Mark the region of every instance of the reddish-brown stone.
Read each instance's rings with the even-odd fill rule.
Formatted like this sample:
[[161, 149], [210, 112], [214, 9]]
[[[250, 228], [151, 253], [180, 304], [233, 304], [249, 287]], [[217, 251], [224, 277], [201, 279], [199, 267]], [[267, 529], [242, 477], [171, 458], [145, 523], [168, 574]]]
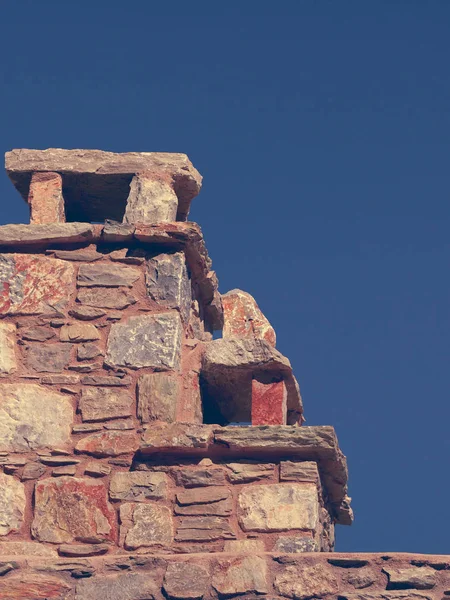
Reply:
[[62, 178], [60, 174], [55, 172], [37, 172], [32, 175], [30, 185], [28, 197], [28, 201], [30, 208], [30, 223], [36, 224], [65, 223], [65, 215], [64, 200], [62, 190]]
[[135, 432], [129, 431], [116, 431], [112, 430], [93, 434], [81, 439], [76, 446], [76, 450], [81, 453], [86, 453], [97, 457], [116, 456], [135, 452], [139, 447], [139, 440]]
[[254, 379], [252, 382], [252, 402], [251, 417], [252, 425], [282, 425], [286, 424], [287, 412], [287, 391], [284, 381], [269, 383], [263, 383]]
[[31, 574], [27, 575], [13, 575], [3, 580], [0, 589], [0, 600], [64, 600], [67, 598], [72, 586], [69, 585], [60, 578], [50, 577], [44, 575]]
[[275, 331], [261, 311], [253, 297], [248, 293], [235, 289], [222, 296], [222, 301], [224, 313], [224, 318], [223, 337], [235, 337], [246, 338], [251, 337], [263, 339], [273, 346], [276, 344], [276, 338]]

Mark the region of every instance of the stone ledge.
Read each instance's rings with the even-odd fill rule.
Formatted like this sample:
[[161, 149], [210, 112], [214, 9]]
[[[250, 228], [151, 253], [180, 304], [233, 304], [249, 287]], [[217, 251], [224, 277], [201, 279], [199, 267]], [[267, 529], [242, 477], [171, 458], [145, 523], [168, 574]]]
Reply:
[[329, 426], [296, 427], [292, 426], [219, 427], [212, 425], [198, 425], [178, 423], [169, 424], [159, 423], [147, 428], [144, 432], [139, 450], [144, 455], [163, 453], [169, 455], [181, 454], [185, 456], [209, 456], [231, 458], [280, 458], [285, 456], [318, 461], [323, 486], [331, 506], [336, 523], [347, 525], [351, 524], [353, 517], [347, 492], [348, 471], [346, 458], [339, 447], [334, 428]]
[[[185, 222], [189, 209], [190, 201], [200, 192], [202, 178], [185, 154], [173, 153], [145, 152], [116, 153], [93, 150], [75, 149], [71, 150], [50, 148], [45, 150], [25, 149], [15, 149], [5, 154], [5, 164], [8, 176], [23, 198], [27, 201], [31, 177], [34, 172], [55, 172], [62, 175], [65, 199], [69, 210], [94, 211], [91, 217], [92, 221], [97, 207], [102, 204], [117, 205], [119, 211], [128, 195], [131, 178], [137, 173], [150, 173], [154, 178], [168, 181], [172, 186], [179, 200], [178, 219]], [[79, 207], [78, 187], [82, 187], [84, 207]]]
[[[122, 553], [84, 558], [56, 558], [20, 555], [0, 555], [1, 574], [0, 599], [19, 598], [23, 600], [105, 600], [136, 600], [165, 597], [175, 600], [190, 600], [234, 598], [255, 598], [306, 600], [313, 597], [329, 600], [439, 600], [448, 596], [450, 589], [450, 556], [400, 553], [385, 554], [375, 553], [323, 553], [277, 554], [258, 551], [250, 540], [240, 540], [235, 552], [200, 553], [185, 555], [176, 555], [162, 552], [126, 554]], [[392, 580], [386, 572], [395, 572], [396, 585], [392, 587]]]

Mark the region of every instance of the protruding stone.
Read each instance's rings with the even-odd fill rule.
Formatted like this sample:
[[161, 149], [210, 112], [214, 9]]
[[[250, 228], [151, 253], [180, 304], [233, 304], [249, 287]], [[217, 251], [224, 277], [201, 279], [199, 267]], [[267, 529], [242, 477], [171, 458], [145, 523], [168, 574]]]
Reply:
[[81, 398], [79, 404], [79, 408], [81, 412], [83, 421], [101, 421], [113, 418], [122, 418], [132, 416], [132, 409], [133, 401], [129, 394], [125, 391], [99, 387], [89, 387], [82, 390]]
[[28, 368], [39, 373], [59, 373], [67, 367], [71, 358], [72, 345], [52, 344], [45, 345], [39, 344], [33, 344], [27, 347], [26, 360], [26, 364]]
[[88, 478], [60, 477], [62, 478], [40, 480], [35, 486], [35, 510], [32, 531], [33, 536], [41, 542], [62, 543], [77, 541], [88, 543], [96, 543], [108, 541], [115, 541], [116, 532], [115, 513], [107, 498], [106, 489], [103, 483]]
[[135, 229], [134, 224], [130, 224], [107, 221], [104, 226], [102, 233], [103, 240], [109, 243], [126, 242], [132, 240]]
[[16, 349], [16, 328], [14, 324], [10, 323], [0, 322], [0, 377], [8, 375], [17, 370]]
[[[28, 225], [16, 224], [11, 224], [0, 226], [0, 246], [11, 247], [44, 247], [56, 244], [73, 244], [86, 242], [92, 240], [94, 233], [94, 226], [89, 223], [81, 223], [69, 222], [71, 223], [51, 224], [32, 224]], [[55, 259], [47, 259], [53, 262]]]
[[132, 287], [133, 283], [139, 279], [140, 273], [138, 269], [121, 265], [107, 264], [103, 264], [93, 265], [89, 264], [87, 265], [81, 265], [78, 273], [77, 284], [80, 287], [118, 287], [122, 286], [127, 287]]
[[251, 419], [252, 425], [285, 425], [287, 418], [287, 391], [284, 381], [265, 383], [252, 379], [252, 400]]
[[188, 562], [173, 562], [168, 565], [164, 578], [163, 587], [167, 597], [173, 600], [201, 600], [208, 590], [210, 579], [210, 575], [207, 569], [194, 563]]
[[28, 197], [28, 203], [30, 207], [30, 223], [36, 224], [65, 223], [65, 217], [64, 200], [62, 190], [62, 179], [60, 173], [50, 172], [34, 172], [31, 178]]
[[0, 472], [0, 537], [19, 530], [23, 523], [26, 506], [25, 487], [14, 477]]
[[21, 480], [24, 481], [39, 479], [46, 471], [46, 467], [42, 463], [36, 462], [30, 462], [25, 465], [22, 473]]
[[76, 323], [62, 326], [60, 332], [60, 340], [63, 342], [85, 342], [94, 341], [100, 339], [100, 334], [95, 325], [83, 323]]
[[207, 516], [227, 516], [232, 513], [233, 507], [231, 492], [227, 487], [220, 486], [218, 487], [208, 487], [199, 489], [185, 490], [177, 493], [177, 504], [175, 507], [175, 514], [189, 516], [198, 516], [202, 515]]
[[109, 475], [111, 471], [111, 467], [107, 464], [101, 463], [98, 461], [93, 461], [86, 464], [85, 470], [85, 474], [94, 477], [103, 477]]
[[275, 331], [261, 311], [253, 297], [249, 293], [236, 289], [222, 295], [222, 301], [224, 313], [224, 318], [223, 337], [226, 338], [232, 337], [245, 338], [251, 337], [263, 339], [272, 346], [276, 346], [276, 338]]
[[92, 247], [78, 249], [74, 250], [56, 250], [50, 249], [46, 250], [46, 254], [54, 256], [59, 259], [72, 261], [75, 262], [94, 262], [102, 259], [104, 255], [96, 251], [95, 247], [91, 246]]
[[223, 485], [226, 483], [224, 471], [220, 467], [216, 468], [204, 468], [200, 467], [196, 468], [192, 468], [186, 467], [187, 468], [182, 468], [173, 472], [176, 482], [178, 486], [183, 486], [187, 488], [194, 488], [208, 486], [218, 486]]
[[318, 466], [316, 462], [310, 461], [280, 461], [280, 481], [284, 482], [284, 481], [307, 482], [318, 483], [320, 479], [319, 476]]
[[297, 536], [284, 536], [279, 538], [274, 545], [273, 552], [288, 553], [320, 552], [320, 549], [316, 541], [312, 538]]
[[180, 423], [167, 424], [165, 423], [156, 423], [146, 429], [143, 436], [143, 441], [141, 445], [141, 449], [144, 453], [157, 452], [168, 450], [184, 450], [206, 448], [211, 444], [213, 433], [213, 426], [209, 425], [200, 425]]
[[278, 484], [274, 485], [264, 485], [252, 486], [241, 491], [238, 498], [238, 512], [239, 522], [244, 531], [257, 531], [268, 532], [283, 531], [291, 529], [315, 530], [318, 524], [318, 513], [319, 507], [317, 489], [314, 484]]
[[177, 530], [175, 541], [184, 542], [188, 541], [203, 542], [207, 542], [222, 539], [232, 539], [236, 537], [227, 519], [214, 516], [200, 516], [196, 517], [188, 517], [182, 518]]
[[120, 510], [120, 520], [121, 524], [120, 535], [122, 543], [126, 549], [135, 550], [141, 547], [151, 546], [157, 544], [169, 544], [173, 542], [173, 525], [171, 511], [167, 507], [152, 503], [140, 504], [126, 503], [121, 505]]
[[52, 476], [56, 477], [69, 476], [75, 476], [76, 472], [76, 466], [74, 465], [64, 465], [57, 467], [52, 470]]
[[119, 456], [123, 454], [134, 453], [139, 447], [139, 442], [136, 432], [126, 431], [102, 431], [104, 432], [94, 433], [79, 440], [76, 446], [77, 452], [89, 454], [98, 457], [112, 457]]
[[227, 474], [230, 481], [237, 484], [242, 483], [249, 483], [255, 481], [272, 478], [274, 475], [275, 463], [257, 463], [253, 461], [244, 461], [246, 462], [228, 463], [227, 466], [230, 470]]
[[[59, 314], [65, 307], [70, 298], [73, 284], [73, 268], [71, 264], [54, 259], [28, 254], [0, 254], [0, 314], [7, 315], [50, 315]], [[0, 246], [1, 244], [1, 230], [0, 232]]]
[[164, 421], [171, 423], [175, 420], [176, 411], [179, 392], [179, 383], [177, 378], [173, 373], [172, 375], [161, 372], [155, 372], [157, 373], [145, 374], [139, 377], [137, 391], [138, 389], [138, 397], [137, 414], [143, 423], [148, 423], [155, 420]]
[[125, 223], [138, 223], [151, 224], [155, 223], [176, 221], [178, 206], [178, 199], [171, 185], [163, 179], [155, 179], [154, 174], [144, 172], [135, 175], [132, 180], [130, 186], [130, 190], [125, 211], [124, 220]]
[[[35, 384], [0, 384], [0, 450], [15, 452], [26, 452], [36, 449], [58, 447], [62, 447], [71, 442], [70, 432], [73, 420], [73, 409], [71, 401], [64, 395]], [[39, 410], [36, 410], [36, 402], [39, 398]]]
[[102, 355], [103, 353], [100, 347], [93, 343], [85, 343], [77, 347], [77, 356], [78, 360], [91, 360], [97, 357]]
[[55, 333], [54, 329], [48, 327], [44, 327], [34, 327], [27, 329], [22, 332], [22, 339], [29, 341], [43, 342], [55, 337], [56, 333]]
[[289, 598], [297, 600], [305, 600], [311, 598], [319, 598], [337, 593], [339, 589], [338, 581], [331, 569], [321, 564], [311, 565], [300, 563], [286, 566], [283, 572], [278, 575], [275, 579], [274, 586], [278, 593]]
[[75, 600], [154, 600], [159, 597], [159, 590], [152, 578], [148, 573], [129, 573], [116, 576], [98, 577], [83, 580], [77, 583]]
[[143, 502], [148, 499], [153, 500], [157, 500], [166, 499], [168, 494], [168, 478], [165, 473], [151, 472], [135, 471], [133, 472], [117, 472], [112, 475], [109, 493], [111, 499], [116, 500], [124, 500], [138, 502]]
[[181, 342], [182, 327], [179, 315], [175, 312], [170, 312], [130, 317], [126, 321], [113, 324], [109, 335], [107, 348], [106, 363], [114, 367], [118, 366], [135, 368], [152, 367], [162, 369], [173, 369], [178, 370], [180, 366]]
[[100, 318], [106, 314], [105, 310], [88, 306], [79, 305], [73, 309], [69, 310], [69, 315], [80, 320], [84, 321], [88, 321]]
[[72, 557], [80, 557], [102, 555], [108, 552], [110, 546], [106, 544], [62, 544], [58, 549], [58, 553], [63, 556]]
[[344, 575], [346, 581], [356, 589], [364, 589], [372, 585], [376, 582], [377, 576], [373, 569], [367, 568], [360, 568], [362, 569], [349, 570], [351, 571]]
[[220, 561], [219, 566], [216, 570], [212, 582], [213, 587], [217, 590], [220, 598], [228, 598], [235, 595], [248, 594], [264, 594], [268, 593], [267, 573], [267, 564], [265, 558], [256, 556], [244, 556], [224, 561]]
[[150, 298], [162, 306], [173, 309], [178, 309], [185, 323], [188, 321], [190, 308], [192, 299], [191, 294], [191, 284], [188, 275], [185, 256], [183, 252], [179, 252], [172, 254], [167, 253], [160, 254], [148, 260], [147, 265], [146, 282], [147, 292]]
[[422, 567], [398, 568], [386, 567], [382, 570], [388, 575], [388, 582], [387, 589], [389, 590], [408, 589], [431, 589], [435, 587], [437, 580], [436, 575], [436, 571], [428, 566]]
[[78, 290], [77, 299], [79, 303], [96, 308], [119, 309], [121, 310], [131, 305], [136, 303], [136, 299], [128, 290], [112, 288], [81, 288]]

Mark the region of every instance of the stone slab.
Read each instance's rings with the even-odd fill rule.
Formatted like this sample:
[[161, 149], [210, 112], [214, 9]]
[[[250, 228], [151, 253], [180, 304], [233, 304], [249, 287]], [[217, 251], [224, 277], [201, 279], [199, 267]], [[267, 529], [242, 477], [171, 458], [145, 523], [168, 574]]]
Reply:
[[94, 226], [89, 223], [72, 223], [48, 224], [10, 224], [0, 226], [0, 247], [10, 247], [19, 248], [27, 246], [44, 247], [57, 244], [66, 244], [85, 243], [93, 240], [94, 234]]
[[152, 500], [160, 500], [167, 499], [168, 495], [168, 477], [165, 473], [133, 471], [135, 472], [119, 472], [113, 473], [110, 483], [109, 495], [112, 500], [117, 500], [139, 502], [144, 502], [149, 499]]
[[19, 531], [23, 523], [26, 507], [26, 502], [25, 489], [24, 485], [13, 476], [0, 472], [0, 536], [4, 536], [10, 533]]
[[133, 400], [129, 394], [125, 391], [106, 387], [89, 387], [82, 390], [79, 406], [83, 421], [100, 421], [115, 418], [122, 418], [132, 416], [133, 412]]

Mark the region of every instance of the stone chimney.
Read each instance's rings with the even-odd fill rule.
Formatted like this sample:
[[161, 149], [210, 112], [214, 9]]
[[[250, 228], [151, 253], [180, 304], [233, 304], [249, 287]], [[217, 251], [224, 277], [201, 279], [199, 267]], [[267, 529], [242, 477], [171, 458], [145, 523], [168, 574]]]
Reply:
[[[372, 586], [386, 589], [384, 560], [334, 554], [334, 524], [349, 525], [353, 519], [347, 489], [347, 465], [331, 426], [305, 427], [300, 391], [288, 359], [275, 349], [275, 332], [250, 294], [237, 289], [221, 295], [199, 225], [186, 221], [191, 201], [200, 191], [202, 178], [185, 155], [158, 153], [112, 153], [93, 150], [13, 150], [5, 155], [9, 178], [30, 207], [30, 224], [0, 226], [0, 463], [0, 598], [100, 600], [188, 599], [241, 597], [334, 598], [363, 599], [354, 589]], [[410, 568], [407, 575], [385, 569], [391, 582], [417, 578], [417, 570], [428, 581], [437, 579], [432, 567]], [[394, 597], [381, 592], [369, 598], [418, 598], [417, 594]]]

